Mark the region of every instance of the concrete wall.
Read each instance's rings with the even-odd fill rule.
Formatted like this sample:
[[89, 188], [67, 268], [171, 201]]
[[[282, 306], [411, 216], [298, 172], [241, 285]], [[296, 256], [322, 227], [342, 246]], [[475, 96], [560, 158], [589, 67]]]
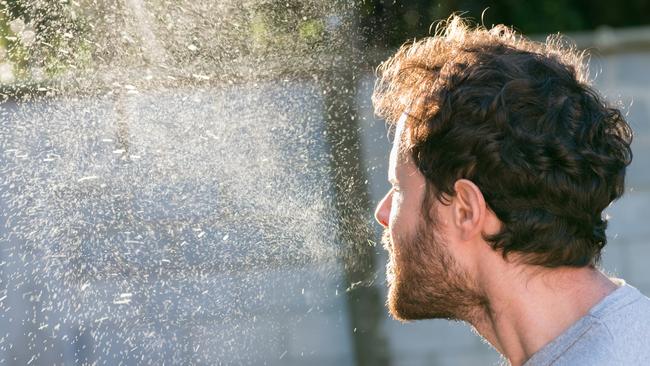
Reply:
[[[610, 47], [607, 55], [594, 54], [591, 61], [591, 71], [596, 77], [595, 86], [612, 102], [621, 101], [635, 134], [633, 145], [634, 160], [628, 171], [626, 194], [606, 210], [611, 217], [608, 230], [609, 241], [603, 255], [603, 267], [607, 272], [622, 278], [645, 293], [650, 295], [650, 241], [650, 229], [645, 214], [650, 206], [650, 90], [650, 51], [637, 51], [622, 50]], [[439, 365], [482, 365], [499, 364], [500, 356], [463, 324], [437, 320], [402, 324], [386, 316], [385, 330], [389, 338], [394, 365], [404, 366]], [[389, 187], [386, 181], [388, 153], [390, 149], [384, 122], [374, 119], [369, 100], [374, 79], [371, 74], [361, 82], [359, 101], [363, 117], [363, 141], [372, 197], [375, 202], [379, 201]]]
[[[21, 104], [0, 104], [0, 345], [0, 365], [188, 365], [353, 365], [354, 357], [342, 265], [336, 260], [335, 217], [327, 192], [332, 190], [325, 141], [321, 94], [315, 85], [303, 82], [286, 85], [265, 83], [250, 87], [130, 95], [118, 101], [89, 98], [73, 98]], [[116, 271], [106, 253], [119, 253], [125, 266]], [[58, 158], [54, 167], [42, 164], [45, 149]], [[55, 253], [64, 260], [55, 268], [43, 253]], [[128, 302], [114, 301], [122, 293], [128, 293]], [[53, 227], [67, 234], [49, 237]], [[80, 182], [78, 177], [93, 175], [96, 179]], [[202, 232], [182, 234], [191, 227]], [[129, 159], [120, 157], [129, 146]], [[165, 157], [155, 153], [169, 151]]]

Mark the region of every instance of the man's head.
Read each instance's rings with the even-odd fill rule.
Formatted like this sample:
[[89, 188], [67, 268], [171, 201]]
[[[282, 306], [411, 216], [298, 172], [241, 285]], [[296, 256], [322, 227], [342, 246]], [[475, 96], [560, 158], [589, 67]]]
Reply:
[[376, 112], [396, 127], [389, 174], [394, 186], [377, 208], [376, 218], [387, 228], [385, 238], [391, 257], [389, 306], [397, 318], [451, 317], [467, 318], [466, 309], [486, 303], [478, 276], [485, 247], [503, 260], [551, 268], [564, 266], [579, 267], [596, 265], [606, 241], [603, 210], [623, 193], [625, 170], [631, 161], [631, 130], [617, 109], [609, 107], [588, 84], [585, 58], [556, 39], [540, 43], [521, 38], [502, 25], [492, 29], [470, 28], [455, 16], [432, 37], [404, 46], [379, 68], [379, 76], [373, 96]]

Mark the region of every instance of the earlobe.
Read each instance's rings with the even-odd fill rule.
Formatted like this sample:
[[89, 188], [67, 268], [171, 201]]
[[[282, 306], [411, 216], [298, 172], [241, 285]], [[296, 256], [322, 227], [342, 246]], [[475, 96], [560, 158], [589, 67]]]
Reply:
[[471, 181], [466, 179], [461, 179], [455, 182], [454, 187], [456, 193], [454, 199], [455, 203], [454, 214], [454, 220], [456, 225], [460, 231], [461, 239], [468, 240], [477, 235], [481, 235], [486, 212], [486, 204], [482, 193], [479, 187]]

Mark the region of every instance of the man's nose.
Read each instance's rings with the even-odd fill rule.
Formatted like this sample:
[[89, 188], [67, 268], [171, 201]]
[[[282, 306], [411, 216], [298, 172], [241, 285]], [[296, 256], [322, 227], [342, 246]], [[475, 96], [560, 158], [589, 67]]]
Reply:
[[389, 224], [389, 220], [391, 207], [391, 203], [392, 199], [391, 194], [393, 192], [389, 192], [379, 203], [375, 211], [375, 217], [379, 224], [386, 228]]

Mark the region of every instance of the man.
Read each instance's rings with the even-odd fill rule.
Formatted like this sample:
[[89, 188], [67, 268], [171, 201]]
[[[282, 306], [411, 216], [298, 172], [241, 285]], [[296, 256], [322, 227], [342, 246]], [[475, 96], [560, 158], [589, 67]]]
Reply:
[[650, 300], [633, 287], [620, 280], [610, 279], [596, 268], [606, 241], [603, 209], [623, 194], [625, 170], [631, 161], [631, 130], [619, 110], [608, 106], [588, 83], [584, 57], [555, 38], [543, 43], [530, 41], [501, 26], [490, 29], [469, 26], [461, 19], [453, 16], [431, 37], [405, 46], [380, 66], [373, 98], [376, 112], [396, 128], [388, 174], [392, 187], [376, 209], [376, 219], [386, 228], [383, 242], [390, 256], [387, 272], [389, 287], [388, 304], [391, 315], [400, 320], [443, 318], [465, 320], [513, 365], [650, 365]]

